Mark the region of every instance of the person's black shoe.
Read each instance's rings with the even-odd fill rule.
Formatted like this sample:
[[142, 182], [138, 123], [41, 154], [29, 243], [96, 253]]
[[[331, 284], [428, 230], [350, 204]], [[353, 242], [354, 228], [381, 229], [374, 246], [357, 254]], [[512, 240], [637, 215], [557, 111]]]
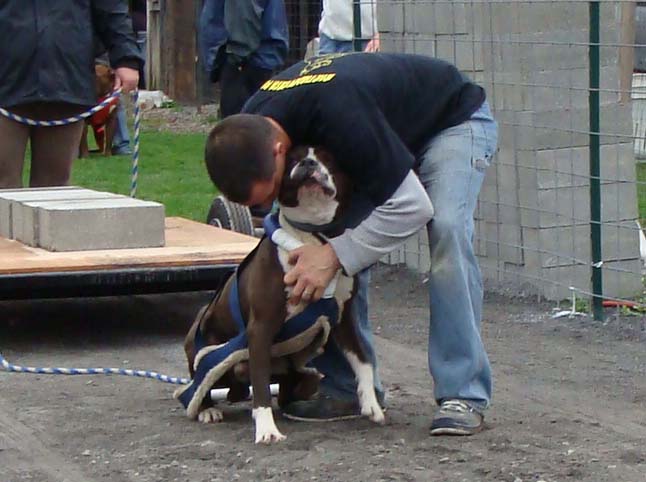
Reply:
[[[354, 400], [344, 400], [336, 399], [328, 395], [322, 394], [316, 398], [309, 400], [295, 401], [290, 403], [282, 409], [282, 415], [290, 420], [314, 422], [326, 422], [355, 419], [361, 417], [361, 410], [358, 401]], [[378, 397], [378, 402], [384, 411], [386, 411], [383, 396], [381, 393]]]
[[463, 400], [453, 399], [442, 401], [439, 410], [435, 413], [430, 430], [430, 435], [472, 435], [481, 431], [484, 424], [484, 416]]

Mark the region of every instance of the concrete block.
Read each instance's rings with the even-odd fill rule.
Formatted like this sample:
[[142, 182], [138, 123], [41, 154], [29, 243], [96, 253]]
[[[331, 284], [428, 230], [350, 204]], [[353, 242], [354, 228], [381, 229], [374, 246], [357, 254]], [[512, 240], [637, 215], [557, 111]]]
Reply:
[[380, 42], [381, 50], [385, 52], [398, 53], [405, 53], [405, 45], [404, 38], [398, 34], [385, 34], [381, 36]]
[[[590, 224], [578, 224], [569, 226], [561, 226], [549, 228], [523, 228], [523, 249], [527, 252], [535, 253], [534, 259], [538, 260], [535, 266], [542, 268], [550, 268], [580, 264], [590, 265], [591, 258]], [[605, 262], [639, 258], [639, 234], [637, 224], [633, 221], [609, 225], [603, 225], [601, 230], [602, 252], [602, 257]]]
[[87, 189], [74, 187], [61, 187], [57, 188], [43, 188], [0, 191], [0, 236], [11, 238], [16, 238], [14, 231], [14, 212], [19, 204], [23, 202], [36, 201], [62, 200], [67, 199], [93, 199], [100, 198], [117, 197], [116, 194], [95, 191]]
[[[497, 111], [496, 116], [500, 125], [505, 127], [500, 129], [500, 146], [529, 151], [587, 146], [589, 142], [589, 114], [587, 108], [576, 109], [540, 111]], [[632, 136], [633, 130], [630, 105], [620, 104], [601, 105], [601, 113], [600, 144], [609, 144], [626, 143]]]
[[636, 162], [633, 143], [628, 143], [622, 143], [606, 145], [601, 146], [601, 178], [603, 182], [619, 182], [636, 183]]
[[[119, 199], [101, 199], [81, 201], [56, 201], [23, 203], [21, 207], [24, 225], [28, 226], [31, 221], [33, 227], [32, 239], [24, 241], [52, 251], [74, 251], [81, 250], [156, 247], [164, 245], [164, 206], [157, 203], [123, 197]], [[25, 237], [30, 233], [24, 232]]]
[[[529, 110], [541, 110], [548, 106], [552, 109], [560, 108], [587, 107], [589, 94], [588, 88], [589, 72], [587, 66], [583, 68], [574, 68], [541, 70], [537, 69], [527, 70], [522, 73], [522, 83], [529, 86], [530, 95]], [[619, 71], [616, 65], [601, 67], [600, 77], [601, 89], [600, 98], [602, 105], [612, 104], [618, 102]]]
[[456, 45], [457, 35], [446, 34], [448, 35], [435, 35], [436, 55], [439, 58], [445, 60], [454, 64], [456, 63]]
[[462, 71], [470, 74], [484, 70], [483, 50], [482, 43], [477, 40], [474, 36], [467, 34], [456, 36], [455, 65]]
[[406, 34], [403, 39], [404, 45], [404, 53], [424, 55], [433, 57], [437, 56], [436, 51], [436, 46], [434, 37], [425, 36], [418, 34]]
[[580, 4], [575, 2], [549, 3], [529, 3], [519, 2], [516, 4], [517, 28], [516, 33], [556, 30], [570, 30], [588, 28], [588, 8], [587, 4]]
[[[633, 298], [639, 296], [642, 290], [641, 275], [641, 261], [636, 259], [604, 263], [602, 271], [603, 279], [603, 292], [605, 297], [616, 298]], [[544, 270], [543, 275], [547, 281], [543, 294], [550, 300], [565, 300], [571, 297], [570, 285], [583, 292], [591, 292], [591, 266], [578, 265], [576, 266], [561, 266]], [[586, 299], [586, 295], [579, 295]]]
[[377, 21], [380, 32], [388, 32], [400, 34], [404, 31], [404, 12], [405, 4], [395, 4], [387, 2], [377, 2]]
[[495, 223], [500, 222], [499, 208], [499, 204], [497, 201], [484, 198], [481, 196], [479, 200], [474, 218], [479, 221], [493, 222]]
[[[534, 190], [527, 187], [519, 190], [520, 221], [523, 226], [530, 227], [544, 227], [565, 226], [590, 222], [590, 193], [589, 186], [574, 186], [559, 188]], [[607, 183], [601, 185], [601, 221], [604, 223], [637, 219], [638, 215], [636, 185], [629, 183]]]
[[[520, 188], [547, 189], [589, 185], [589, 147], [569, 147], [571, 148], [550, 149], [531, 151], [525, 151], [519, 150], [514, 153], [518, 167]], [[624, 143], [622, 144], [607, 144], [601, 146], [601, 183], [608, 184], [619, 182], [624, 183], [635, 183], [636, 169], [633, 148], [632, 144]]]
[[484, 31], [489, 35], [517, 33], [521, 31], [519, 23], [518, 12], [519, 5], [515, 2], [503, 3], [492, 2], [487, 4], [483, 2], [482, 6], [477, 7], [477, 11], [480, 16], [489, 21], [484, 23]]
[[459, 33], [463, 34], [469, 32], [467, 12], [464, 4], [439, 2], [430, 4], [425, 2], [405, 4], [405, 31], [408, 33], [420, 33], [428, 35], [439, 34], [455, 34]]
[[381, 36], [381, 50], [385, 52], [404, 53], [426, 55], [433, 57], [435, 56], [435, 39], [433, 38], [423, 37], [418, 34], [385, 34]]
[[79, 189], [74, 186], [60, 186], [58, 187], [34, 188], [20, 188], [0, 189], [0, 237], [11, 238], [12, 227], [10, 214], [8, 197], [10, 197], [16, 193], [27, 192], [35, 192], [57, 190], [62, 190]]
[[515, 264], [519, 265], [523, 264], [521, 230], [518, 225], [485, 222], [481, 222], [478, 236], [484, 236], [480, 238], [479, 243], [484, 244], [484, 251], [481, 247], [479, 251], [484, 253], [487, 257], [492, 257], [502, 262]]
[[613, 298], [636, 299], [640, 297], [643, 291], [642, 274], [643, 265], [641, 259], [636, 258], [618, 261], [614, 261], [605, 263], [602, 270], [604, 295]]
[[0, 198], [7, 194], [19, 192], [29, 192], [46, 191], [59, 190], [82, 189], [81, 187], [75, 186], [53, 186], [49, 187], [45, 187], [25, 188], [14, 188], [0, 189]]
[[601, 211], [601, 220], [605, 223], [611, 223], [619, 221], [632, 220], [639, 218], [638, 209], [637, 186], [633, 183], [603, 183], [601, 187], [602, 206]]

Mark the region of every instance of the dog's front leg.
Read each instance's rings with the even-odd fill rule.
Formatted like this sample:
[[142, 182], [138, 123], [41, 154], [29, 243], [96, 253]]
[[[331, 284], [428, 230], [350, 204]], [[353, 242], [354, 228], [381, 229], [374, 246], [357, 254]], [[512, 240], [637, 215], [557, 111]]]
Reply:
[[275, 334], [274, 330], [270, 323], [255, 320], [252, 316], [247, 328], [249, 351], [249, 361], [250, 379], [253, 392], [253, 408], [252, 415], [255, 422], [255, 443], [267, 444], [284, 440], [286, 437], [278, 430], [273, 417], [270, 387], [271, 367], [271, 347]]

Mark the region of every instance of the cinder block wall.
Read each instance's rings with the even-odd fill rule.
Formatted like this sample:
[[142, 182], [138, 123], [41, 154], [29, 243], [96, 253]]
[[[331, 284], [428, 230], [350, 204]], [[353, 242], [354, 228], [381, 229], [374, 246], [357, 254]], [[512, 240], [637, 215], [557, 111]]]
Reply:
[[[487, 89], [489, 101], [500, 125], [499, 151], [487, 174], [476, 215], [476, 248], [488, 289], [540, 294], [550, 299], [568, 298], [571, 285], [584, 292], [590, 292], [591, 245], [590, 241], [588, 67], [588, 5], [580, 2], [531, 3], [527, 2], [473, 3], [414, 1], [404, 2], [378, 2], [382, 50], [425, 54], [449, 60]], [[604, 269], [604, 293], [609, 296], [630, 297], [641, 289], [637, 203], [631, 103], [620, 101], [618, 56], [620, 4], [601, 3], [601, 44], [616, 44], [601, 49], [601, 94], [602, 230]], [[422, 233], [387, 258], [387, 262], [404, 263], [423, 272], [429, 269], [426, 233]]]

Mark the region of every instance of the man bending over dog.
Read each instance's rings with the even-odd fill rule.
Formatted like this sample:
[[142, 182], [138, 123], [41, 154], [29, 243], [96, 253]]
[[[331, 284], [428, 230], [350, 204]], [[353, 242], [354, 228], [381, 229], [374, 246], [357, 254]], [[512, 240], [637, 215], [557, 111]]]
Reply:
[[[286, 154], [293, 145], [322, 146], [332, 154], [357, 187], [352, 213], [343, 219], [345, 231], [322, 246], [304, 246], [290, 252], [291, 270], [285, 276], [285, 284], [293, 286], [291, 302], [318, 300], [339, 268], [349, 275], [359, 274], [359, 290], [354, 302], [361, 339], [374, 367], [376, 363], [367, 307], [369, 273], [366, 269], [426, 224], [428, 232], [432, 264], [429, 278], [430, 304], [429, 368], [435, 383], [435, 397], [439, 406], [430, 428], [431, 435], [471, 435], [483, 429], [483, 412], [490, 403], [492, 386], [490, 365], [480, 335], [483, 291], [480, 272], [472, 245], [474, 226], [473, 215], [484, 174], [497, 147], [497, 130], [482, 88], [464, 77], [453, 65], [441, 60], [415, 55], [358, 53], [317, 57], [295, 65], [267, 81], [238, 114], [221, 121], [210, 133], [206, 148], [206, 164], [213, 183], [231, 200], [248, 205], [270, 205], [277, 195], [287, 165]], [[360, 415], [354, 373], [336, 345], [329, 343], [324, 354], [315, 359], [313, 365], [325, 375], [317, 399], [293, 402], [282, 409], [286, 418], [317, 421], [344, 419]], [[377, 376], [374, 386], [383, 405], [383, 389]]]

